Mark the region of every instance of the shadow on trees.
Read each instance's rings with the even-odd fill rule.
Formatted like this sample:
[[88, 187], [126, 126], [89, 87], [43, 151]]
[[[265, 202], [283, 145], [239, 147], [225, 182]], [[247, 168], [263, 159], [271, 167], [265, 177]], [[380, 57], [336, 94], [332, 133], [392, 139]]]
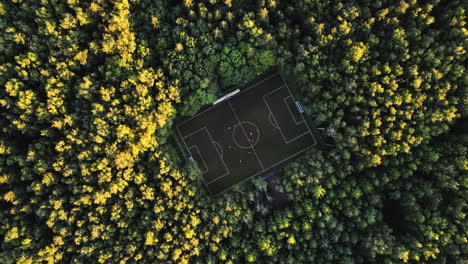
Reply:
[[386, 199], [383, 204], [383, 219], [386, 224], [393, 230], [393, 235], [400, 236], [408, 234], [410, 230], [409, 226], [410, 224], [405, 218], [406, 214], [406, 210], [399, 200]]

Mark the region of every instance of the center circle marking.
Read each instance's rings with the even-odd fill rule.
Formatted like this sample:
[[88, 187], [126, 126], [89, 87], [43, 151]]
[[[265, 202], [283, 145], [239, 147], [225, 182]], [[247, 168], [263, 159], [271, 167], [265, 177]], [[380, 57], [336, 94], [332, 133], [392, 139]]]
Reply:
[[254, 146], [258, 143], [260, 135], [259, 129], [258, 128], [254, 123], [247, 121], [242, 121], [234, 127], [232, 136], [233, 138], [234, 143], [240, 148], [250, 148]]

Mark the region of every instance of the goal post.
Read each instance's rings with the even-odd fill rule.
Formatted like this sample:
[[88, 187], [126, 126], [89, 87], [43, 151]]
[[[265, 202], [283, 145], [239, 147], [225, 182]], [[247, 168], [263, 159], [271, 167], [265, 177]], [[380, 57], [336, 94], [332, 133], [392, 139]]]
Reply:
[[237, 89], [221, 97], [213, 102], [212, 104], [215, 105], [231, 97], [240, 92], [240, 89]]

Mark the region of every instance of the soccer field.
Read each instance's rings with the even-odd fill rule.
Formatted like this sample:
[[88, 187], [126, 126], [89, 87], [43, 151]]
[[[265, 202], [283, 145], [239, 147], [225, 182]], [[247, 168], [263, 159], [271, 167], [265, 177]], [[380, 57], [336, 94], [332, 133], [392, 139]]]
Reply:
[[297, 156], [315, 145], [316, 141], [309, 126], [304, 118], [301, 104], [296, 101], [287, 85], [277, 72], [265, 76], [228, 98], [202, 110], [194, 116], [181, 120], [174, 125], [177, 134], [190, 161], [195, 162], [202, 172], [203, 178], [210, 193], [218, 194], [231, 188], [235, 185], [256, 176], [264, 175], [272, 168]]

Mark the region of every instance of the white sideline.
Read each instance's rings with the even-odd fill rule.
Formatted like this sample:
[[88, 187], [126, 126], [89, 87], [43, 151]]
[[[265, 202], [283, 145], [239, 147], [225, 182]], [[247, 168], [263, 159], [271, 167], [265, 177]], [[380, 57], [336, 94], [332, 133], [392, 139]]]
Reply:
[[[314, 142], [314, 143], [295, 153], [290, 156], [279, 161], [267, 168], [264, 167], [254, 147], [249, 140], [248, 142], [261, 166], [262, 170], [216, 194], [215, 195], [221, 194], [233, 188], [239, 184], [248, 180], [266, 171], [267, 171], [281, 163], [315, 146], [317, 143], [313, 134], [303, 115], [302, 107], [299, 102], [295, 100], [289, 88], [283, 79], [280, 78], [284, 84], [280, 87], [262, 96], [264, 102], [268, 108], [269, 112], [269, 118], [272, 125], [278, 129], [287, 144], [305, 135], [310, 133]], [[276, 73], [256, 83], [241, 91], [234, 91], [220, 98], [214, 102], [212, 106], [192, 117], [180, 123], [176, 127], [178, 132], [187, 150], [191, 154], [190, 149], [195, 148], [198, 152], [204, 163], [206, 170], [204, 173], [208, 171], [207, 165], [197, 146], [193, 145], [189, 149], [185, 140], [188, 137], [199, 132], [204, 129], [206, 130], [209, 137], [216, 150], [216, 151], [222, 162], [226, 172], [208, 183], [205, 178], [205, 185], [210, 193], [213, 194], [211, 188], [210, 190], [209, 185], [225, 177], [231, 173], [223, 159], [223, 151], [219, 143], [214, 141], [209, 130], [208, 130], [206, 126], [199, 129], [185, 136], [181, 134], [179, 127], [185, 123], [201, 115], [206, 113], [220, 103], [227, 102], [229, 105], [234, 116], [237, 120], [247, 138], [248, 138], [247, 134], [242, 125], [230, 101], [230, 97], [236, 96], [251, 89], [252, 88], [273, 77], [280, 74]], [[282, 99], [286, 105], [296, 125], [303, 123], [306, 125], [306, 132], [292, 139], [287, 140], [283, 132], [266, 99], [268, 95], [285, 87], [290, 95]], [[290, 97], [291, 97], [299, 110], [302, 120], [298, 121], [286, 101]]]
[[[309, 149], [316, 145], [317, 144], [313, 144], [301, 150], [290, 156], [279, 161], [271, 166], [267, 168], [262, 170], [263, 171], [258, 172], [239, 182], [226, 189], [221, 192], [216, 194], [217, 195], [221, 194], [233, 188], [239, 184], [251, 179], [252, 178], [264, 172], [269, 170], [279, 164], [305, 151], [308, 149]], [[212, 182], [207, 183], [207, 185], [210, 184], [216, 180], [210, 181]]]

